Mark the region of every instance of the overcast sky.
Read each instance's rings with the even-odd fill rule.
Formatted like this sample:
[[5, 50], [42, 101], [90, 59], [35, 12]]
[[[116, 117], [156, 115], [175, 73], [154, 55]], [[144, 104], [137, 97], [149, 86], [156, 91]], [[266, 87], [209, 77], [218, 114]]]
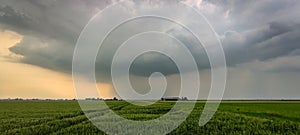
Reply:
[[[246, 1], [238, 0], [187, 0], [183, 2], [202, 12], [211, 24], [220, 39], [225, 52], [228, 71], [228, 75], [225, 98], [234, 98], [241, 99], [250, 98], [254, 99], [269, 98], [277, 99], [288, 98], [293, 99], [300, 98], [300, 9], [300, 0], [250, 0]], [[75, 98], [71, 77], [73, 53], [77, 39], [84, 27], [94, 15], [106, 7], [116, 2], [116, 0], [0, 0], [0, 60], [1, 64], [0, 71], [0, 98], [17, 97], [30, 98], [34, 97], [49, 98]], [[155, 53], [151, 53], [140, 56], [135, 62], [131, 71], [133, 87], [145, 93], [149, 88], [147, 77], [153, 72], [160, 72], [167, 75], [168, 84], [166, 96], [175, 96], [180, 86], [179, 81], [178, 70], [172, 61], [165, 56]], [[104, 51], [100, 52], [97, 59], [96, 71], [98, 84], [103, 93], [103, 97], [114, 97], [115, 93], [111, 84], [110, 71], [110, 61], [118, 43], [127, 38], [122, 31], [134, 33], [141, 27], [146, 27], [136, 23], [126, 25], [120, 30], [112, 34], [105, 43]], [[183, 30], [168, 24], [160, 23], [166, 32], [181, 40], [191, 51], [197, 63], [201, 78], [201, 89], [200, 97], [205, 98], [209, 90], [210, 80], [209, 62], [203, 48], [189, 35]], [[154, 5], [163, 6], [167, 5], [169, 1], [140, 1], [130, 0], [128, 6], [124, 12], [129, 14], [138, 6], [146, 9], [138, 9], [143, 11]], [[189, 22], [189, 14], [173, 12], [182, 16]], [[156, 20], [146, 20], [145, 22], [156, 24]], [[171, 46], [161, 46], [167, 49], [175, 49]], [[119, 16], [112, 13], [112, 18]], [[186, 96], [191, 96], [187, 91]], [[146, 46], [152, 42], [146, 42]]]

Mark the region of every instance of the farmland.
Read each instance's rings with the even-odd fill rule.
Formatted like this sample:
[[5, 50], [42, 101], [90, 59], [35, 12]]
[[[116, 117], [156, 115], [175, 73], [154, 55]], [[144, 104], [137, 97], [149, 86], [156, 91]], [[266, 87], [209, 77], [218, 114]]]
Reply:
[[[284, 101], [245, 101], [241, 102], [235, 101], [224, 101], [221, 105], [219, 109], [209, 123], [199, 128], [198, 123], [204, 103], [199, 101], [190, 115], [180, 126], [169, 134], [300, 134], [300, 102]], [[90, 122], [81, 110], [77, 102], [75, 101], [0, 101], [0, 134], [105, 134], [101, 131]], [[111, 109], [121, 116], [128, 119], [139, 121], [151, 120], [159, 117], [168, 112], [176, 102], [158, 102], [153, 105], [145, 107], [138, 107], [130, 104], [124, 101], [109, 101], [107, 103]]]

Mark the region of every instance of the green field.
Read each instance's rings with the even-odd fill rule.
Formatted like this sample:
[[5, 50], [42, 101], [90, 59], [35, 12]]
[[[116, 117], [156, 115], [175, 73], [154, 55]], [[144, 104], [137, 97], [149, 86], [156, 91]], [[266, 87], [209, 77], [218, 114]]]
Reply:
[[[241, 102], [234, 101], [234, 102], [227, 101], [222, 103], [219, 109], [209, 123], [202, 127], [197, 126], [204, 104], [203, 102], [198, 102], [195, 108], [186, 121], [182, 123], [179, 127], [169, 134], [300, 134], [300, 102], [279, 101]], [[77, 102], [73, 101], [1, 101], [0, 104], [0, 124], [0, 134], [67, 134], [104, 134], [89, 121], [81, 110]], [[123, 101], [111, 101], [106, 103], [118, 114], [126, 118], [134, 120], [145, 120], [154, 119], [169, 111], [169, 110], [174, 104], [174, 102], [159, 102], [148, 107], [138, 107]]]

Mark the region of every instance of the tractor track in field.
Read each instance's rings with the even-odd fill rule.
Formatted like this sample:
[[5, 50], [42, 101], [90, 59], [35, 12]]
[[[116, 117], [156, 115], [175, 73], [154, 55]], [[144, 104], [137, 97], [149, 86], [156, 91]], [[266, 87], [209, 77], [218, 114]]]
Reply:
[[81, 112], [76, 112], [74, 113], [61, 116], [57, 116], [53, 118], [55, 119], [50, 119], [45, 121], [39, 122], [41, 123], [32, 124], [29, 126], [24, 126], [19, 128], [18, 126], [18, 128], [14, 128], [3, 131], [1, 132], [3, 133], [13, 130], [17, 130], [19, 129], [32, 127], [47, 123], [54, 122], [52, 121], [62, 120], [64, 119], [73, 118], [84, 114]]
[[[75, 116], [71, 117], [65, 117], [61, 119], [54, 119], [49, 121], [45, 121], [45, 122], [33, 125], [23, 127], [19, 128], [16, 128], [4, 131], [3, 133], [9, 134], [13, 134], [20, 133], [18, 132], [24, 130], [28, 130], [41, 129], [43, 127], [51, 127], [51, 125], [53, 125], [57, 123], [60, 123], [62, 121], [67, 121], [68, 123], [72, 123], [72, 120], [77, 118], [80, 118], [80, 120], [79, 119], [80, 122], [86, 119], [87, 118], [83, 118], [83, 114], [82, 113]], [[82, 117], [82, 118], [81, 118], [79, 117]], [[58, 128], [57, 130], [59, 130]]]
[[[234, 114], [242, 117], [249, 118], [254, 118], [263, 120], [274, 121], [287, 121], [295, 123], [299, 122], [296, 120], [294, 120], [288, 117], [287, 119], [287, 117], [277, 116], [278, 117], [271, 115], [273, 116], [264, 115], [260, 115], [258, 116], [254, 114], [261, 114], [259, 113], [255, 113], [251, 114], [253, 113], [241, 112], [242, 113], [235, 112], [223, 111], [230, 114]], [[272, 118], [276, 117], [275, 118], [277, 119], [270, 119]]]
[[[238, 114], [243, 114], [243, 115], [255, 117], [259, 118], [263, 118], [271, 120], [276, 120], [276, 119], [285, 121], [298, 122], [300, 121], [300, 119], [296, 118], [288, 117], [277, 114], [264, 113], [254, 112], [242, 112]], [[276, 118], [274, 119], [269, 119], [271, 118]]]
[[[103, 116], [106, 113], [98, 113], [92, 114], [90, 113], [96, 112], [99, 111], [104, 112], [107, 110], [107, 111], [110, 109], [103, 109], [101, 110], [90, 110], [83, 112], [84, 111], [76, 112], [74, 113], [61, 116], [54, 117], [54, 119], [52, 120], [46, 121], [40, 122], [42, 123], [34, 124], [29, 126], [25, 126], [20, 128], [14, 128], [6, 130], [0, 133], [9, 134], [14, 134], [14, 132], [18, 133], [18, 131], [23, 130], [27, 130], [25, 129], [31, 130], [35, 128], [40, 128], [38, 127], [46, 126], [50, 127], [56, 123], [58, 123], [61, 121], [67, 121], [67, 123], [71, 123], [70, 125], [62, 126], [52, 131], [56, 132], [62, 129], [66, 128], [71, 127], [74, 125], [76, 125], [86, 121], [88, 121], [88, 119], [86, 115], [84, 114], [91, 114], [92, 115], [89, 115], [89, 119], [91, 119], [95, 117]], [[110, 108], [113, 109], [120, 110], [124, 107], [128, 105], [129, 104], [123, 104], [121, 105]], [[73, 122], [71, 121], [74, 119], [78, 119], [79, 117], [81, 119], [80, 120]]]
[[[126, 104], [122, 104], [118, 106], [113, 107], [109, 109], [107, 108], [108, 109], [96, 110], [89, 110], [84, 112], [92, 115], [87, 116], [88, 118], [88, 119], [72, 125], [71, 125], [67, 127], [65, 127], [55, 131], [56, 132], [50, 133], [54, 135], [55, 135], [59, 133], [60, 131], [65, 129], [69, 129], [73, 127], [77, 126], [88, 121], [90, 121], [89, 119], [91, 119], [98, 117], [104, 116], [107, 113], [102, 113], [105, 111], [109, 112], [108, 111], [111, 109], [121, 110], [123, 108], [129, 105], [130, 104], [124, 103]], [[101, 113], [90, 114], [94, 112], [98, 112], [101, 111]]]
[[[43, 121], [42, 123], [34, 124], [29, 126], [25, 126], [20, 128], [15, 128], [6, 130], [1, 133], [13, 134], [23, 130], [29, 130], [43, 128], [41, 127], [46, 126], [50, 127], [54, 125], [56, 124], [54, 123], [66, 122], [66, 125], [61, 125], [60, 127], [53, 130], [52, 129], [52, 134], [54, 131], [54, 133], [63, 129], [73, 127], [71, 126], [77, 125], [94, 118], [97, 117], [105, 115], [105, 113], [109, 111], [108, 107], [107, 109], [93, 110], [84, 111], [76, 112], [74, 113], [61, 116], [54, 117], [54, 119], [47, 121]], [[128, 105], [129, 104], [122, 104], [122, 105], [111, 107], [110, 109], [120, 110], [124, 107]], [[100, 113], [95, 113], [93, 112], [97, 112], [100, 111]], [[77, 120], [78, 119], [80, 120]], [[76, 121], [73, 121], [74, 120]]]
[[49, 134], [54, 135], [56, 135], [60, 133], [61, 131], [71, 129], [73, 127], [77, 126], [81, 124], [89, 121], [90, 120], [87, 120], [80, 122], [70, 126], [59, 129], [52, 133]]
[[[271, 121], [276, 120], [280, 120], [294, 122], [298, 122], [297, 118], [296, 120], [289, 117], [285, 117], [280, 115], [274, 115], [270, 116], [266, 113], [255, 113], [239, 112], [234, 112], [224, 111], [224, 112], [237, 115], [240, 116], [255, 118], [259, 119], [263, 119]], [[271, 119], [272, 118], [274, 119]]]
[[[61, 132], [63, 130], [67, 130], [73, 128], [71, 127], [75, 127], [86, 122], [91, 121], [88, 119], [92, 119], [96, 117], [100, 117], [105, 115], [105, 113], [94, 113], [96, 114], [89, 115], [87, 119], [74, 124], [70, 125], [66, 127], [63, 127], [51, 133], [51, 134], [55, 135], [60, 133], [58, 132]], [[106, 110], [90, 110], [89, 113], [100, 111], [104, 111], [109, 109], [104, 109]]]

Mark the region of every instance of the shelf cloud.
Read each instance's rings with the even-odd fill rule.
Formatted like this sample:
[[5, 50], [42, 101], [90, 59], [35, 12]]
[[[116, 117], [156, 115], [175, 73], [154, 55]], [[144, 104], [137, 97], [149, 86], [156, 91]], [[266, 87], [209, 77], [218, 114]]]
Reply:
[[[300, 65], [294, 63], [300, 63], [300, 26], [300, 1], [294, 0], [275, 0], [253, 1], [227, 0], [220, 1], [214, 0], [187, 0], [181, 1], [193, 7], [204, 14], [215, 30], [222, 43], [225, 53], [226, 61], [231, 73], [240, 73], [240, 69], [247, 70], [251, 70], [255, 75], [261, 72], [268, 73], [284, 74], [284, 72], [300, 72]], [[10, 53], [22, 56], [17, 62], [28, 64], [64, 73], [71, 74], [73, 53], [77, 39], [84, 27], [94, 15], [109, 5], [118, 1], [110, 0], [46, 0], [42, 1], [36, 0], [2, 0], [0, 3], [0, 30], [8, 30], [16, 32], [23, 36], [20, 42], [9, 48]], [[171, 59], [163, 55], [155, 53], [148, 53], [138, 58], [132, 66], [131, 73], [136, 76], [147, 77], [155, 71], [160, 72], [166, 75], [170, 76], [178, 74], [178, 70]], [[200, 71], [204, 71], [210, 68], [209, 61], [204, 49], [193, 36], [182, 29], [168, 25], [162, 25], [166, 33], [173, 35], [189, 48], [197, 63]], [[120, 39], [112, 38], [106, 42], [103, 53], [98, 56], [96, 63], [96, 72], [99, 80], [110, 84], [110, 66], [113, 53], [117, 46], [112, 45]], [[141, 1], [131, 0], [127, 6], [134, 8], [136, 5], [143, 4], [146, 11], [147, 9], [147, 0]], [[134, 25], [129, 25], [123, 29], [132, 31], [144, 26]], [[165, 1], [157, 3], [160, 7], [172, 1]], [[167, 49], [176, 50], [173, 46], [163, 46]], [[189, 14], [184, 14], [188, 23]], [[115, 35], [122, 39], [122, 33]], [[190, 27], [193, 27], [192, 22], [190, 22]]]

